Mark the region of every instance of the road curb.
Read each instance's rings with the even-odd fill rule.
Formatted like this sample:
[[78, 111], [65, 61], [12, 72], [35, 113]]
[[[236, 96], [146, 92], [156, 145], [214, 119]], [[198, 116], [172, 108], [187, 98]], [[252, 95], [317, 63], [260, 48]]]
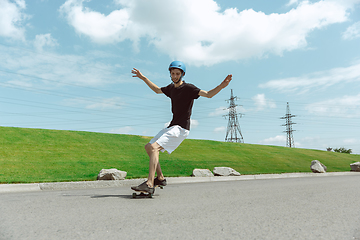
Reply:
[[[61, 190], [87, 189], [104, 188], [129, 186], [135, 186], [141, 183], [147, 179], [143, 178], [141, 179], [129, 179], [117, 181], [91, 181], [69, 182], [40, 183], [24, 184], [0, 184], [0, 193], [27, 192]], [[335, 176], [354, 175], [360, 176], [360, 172], [330, 172], [326, 173], [293, 173], [271, 174], [247, 175], [222, 177], [218, 176], [212, 177], [168, 177], [167, 180], [168, 184], [183, 184], [190, 183], [213, 182], [230, 181], [253, 180], [278, 179], [287, 178], [317, 177]]]
[[0, 193], [4, 193], [19, 192], [28, 192], [41, 191], [39, 184], [40, 183], [35, 183], [33, 184], [0, 184]]

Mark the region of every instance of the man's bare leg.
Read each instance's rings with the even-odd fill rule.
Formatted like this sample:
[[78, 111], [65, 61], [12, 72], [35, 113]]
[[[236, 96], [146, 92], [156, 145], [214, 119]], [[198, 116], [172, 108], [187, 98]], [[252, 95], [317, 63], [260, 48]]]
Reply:
[[152, 144], [149, 143], [145, 145], [145, 148], [147, 153], [149, 157], [149, 172], [147, 184], [150, 187], [154, 187], [153, 184], [155, 176], [155, 172], [157, 172], [159, 179], [164, 178], [163, 176], [159, 162], [159, 153], [163, 148], [156, 142]]
[[156, 169], [157, 177], [160, 181], [163, 181], [165, 179], [162, 172], [160, 164], [160, 161], [158, 161], [158, 164]]

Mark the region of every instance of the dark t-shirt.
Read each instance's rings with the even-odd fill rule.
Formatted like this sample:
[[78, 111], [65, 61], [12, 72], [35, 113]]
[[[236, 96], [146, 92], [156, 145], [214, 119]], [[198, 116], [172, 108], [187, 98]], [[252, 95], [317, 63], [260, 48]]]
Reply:
[[171, 99], [173, 118], [169, 126], [168, 127], [175, 126], [173, 125], [178, 125], [185, 129], [190, 130], [190, 116], [191, 116], [194, 99], [199, 98], [200, 89], [192, 84], [187, 83], [183, 82], [183, 84], [176, 88], [173, 83], [172, 83], [165, 87], [161, 88], [162, 92]]

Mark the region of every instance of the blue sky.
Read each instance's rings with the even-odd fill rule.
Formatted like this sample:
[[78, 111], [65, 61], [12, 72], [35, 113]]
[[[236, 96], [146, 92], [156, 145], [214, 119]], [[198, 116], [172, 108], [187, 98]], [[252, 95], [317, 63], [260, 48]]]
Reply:
[[179, 60], [185, 62], [187, 69], [185, 80], [204, 90], [215, 88], [228, 74], [233, 74], [233, 80], [229, 86], [212, 99], [200, 98], [194, 104], [190, 138], [224, 141], [227, 123], [225, 117], [231, 88], [238, 99], [238, 112], [244, 114], [239, 120], [245, 143], [286, 146], [285, 120], [279, 119], [286, 114], [286, 102], [290, 104], [291, 113], [297, 116], [293, 120], [295, 147], [325, 150], [328, 146], [334, 148], [343, 147], [353, 149], [354, 153], [360, 154], [360, 0], [325, 0], [321, 1], [279, 0], [270, 1], [264, 0], [245, 1], [225, 0], [184, 0], [180, 1], [150, 0], [0, 0], [0, 126], [7, 126], [129, 134], [153, 136], [171, 120], [170, 100], [164, 95], [154, 93], [140, 80], [131, 76], [131, 69], [135, 67], [156, 84], [161, 87], [171, 83], [167, 67], [172, 60]]

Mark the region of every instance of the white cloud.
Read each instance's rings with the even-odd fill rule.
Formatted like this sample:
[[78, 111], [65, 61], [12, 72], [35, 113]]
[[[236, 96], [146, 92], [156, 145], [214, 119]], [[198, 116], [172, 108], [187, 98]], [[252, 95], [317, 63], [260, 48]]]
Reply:
[[307, 108], [305, 108], [309, 113], [314, 114], [321, 116], [325, 116], [329, 117], [330, 116], [353, 117], [359, 117], [360, 115], [360, 94], [353, 96], [344, 96], [339, 98], [335, 98], [328, 100], [310, 104], [305, 107]]
[[309, 136], [298, 139], [296, 138], [295, 144], [294, 142], [295, 147], [299, 148], [318, 149], [326, 150], [326, 148], [330, 146], [328, 142], [328, 140], [324, 140], [324, 139], [318, 136], [314, 136], [308, 137]]
[[304, 76], [298, 77], [294, 77], [269, 81], [266, 83], [258, 85], [260, 88], [264, 88], [277, 90], [285, 92], [286, 91], [299, 91], [306, 92], [312, 88], [321, 87], [328, 87], [337, 84], [341, 83], [350, 82], [360, 81], [360, 62], [348, 67], [336, 68], [326, 71], [317, 72], [309, 74]]
[[190, 119], [190, 126], [192, 129], [198, 127], [199, 125], [199, 124], [198, 120], [192, 119]]
[[[7, 77], [2, 77], [3, 81], [12, 85], [42, 88], [42, 87], [51, 88], [64, 86], [64, 84], [70, 84], [84, 86], [91, 86], [93, 87], [111, 83], [129, 81], [127, 74], [119, 75], [116, 67], [107, 63], [103, 63], [103, 57], [99, 51], [86, 53], [82, 55], [67, 54], [63, 55], [46, 52], [45, 50], [39, 53], [35, 51], [24, 51], [23, 49], [11, 48], [0, 45], [0, 61], [2, 64], [2, 68], [16, 74], [4, 73]], [[108, 58], [113, 57], [106, 53]]]
[[15, 0], [16, 3], [19, 7], [24, 9], [25, 7], [26, 9], [26, 4], [25, 0]]
[[360, 140], [359, 139], [351, 138], [347, 138], [349, 139], [345, 139], [342, 141], [346, 144], [359, 144], [360, 142]]
[[299, 1], [300, 0], [290, 0], [286, 5], [286, 6], [290, 6], [297, 5]]
[[114, 11], [107, 15], [84, 7], [84, 0], [68, 0], [61, 6], [60, 10], [74, 29], [79, 33], [90, 37], [93, 41], [101, 43], [117, 43], [127, 39], [133, 41], [136, 48], [141, 38], [145, 38], [158, 49], [173, 58], [181, 59], [193, 65], [212, 65], [220, 62], [266, 56], [270, 54], [282, 55], [286, 51], [290, 51], [307, 46], [306, 37], [311, 31], [325, 27], [331, 24], [347, 21], [350, 8], [359, 0], [339, 1], [320, 1], [316, 2], [302, 1], [296, 7], [288, 12], [280, 14], [274, 13], [269, 15], [249, 9], [240, 11], [235, 8], [229, 8], [222, 12], [218, 4], [213, 0], [187, 0], [177, 1], [159, 0], [155, 1], [141, 0], [117, 0], [122, 8]]
[[351, 40], [356, 38], [360, 38], [360, 21], [358, 22], [357, 22], [348, 27], [344, 33], [343, 32], [342, 38], [346, 40]]
[[115, 10], [106, 16], [98, 12], [92, 11], [86, 8], [84, 8], [82, 4], [85, 0], [68, 0], [61, 6], [60, 11], [65, 14], [70, 24], [74, 27], [76, 31], [82, 34], [90, 36], [94, 41], [99, 42], [110, 43], [122, 41], [129, 37], [129, 31], [131, 31], [129, 17], [128, 9]]
[[88, 109], [99, 109], [103, 110], [112, 109], [121, 109], [124, 105], [124, 104], [123, 100], [119, 97], [115, 97], [111, 98], [105, 99], [100, 99], [100, 101], [99, 102], [90, 104], [85, 107]]
[[[326, 138], [319, 136], [313, 136], [309, 137], [303, 137], [299, 139], [298, 138], [294, 139], [295, 141], [295, 147], [298, 148], [315, 149], [319, 149], [325, 151], [329, 147], [334, 148], [341, 147], [350, 148], [354, 151], [352, 152], [358, 154], [360, 153], [359, 149], [358, 145], [359, 147], [360, 140], [355, 138]], [[282, 146], [284, 146], [284, 142]], [[286, 137], [285, 140], [286, 142]]]
[[264, 110], [266, 108], [276, 108], [276, 105], [274, 101], [265, 98], [265, 94], [257, 94], [256, 96], [252, 97], [253, 102], [254, 100], [255, 106], [258, 108], [256, 109], [257, 111]]
[[25, 0], [16, 0], [15, 2], [7, 0], [0, 0], [0, 36], [7, 37], [15, 39], [24, 40], [25, 38], [25, 31], [22, 25], [24, 20], [30, 17], [22, 12], [26, 7]]
[[228, 107], [218, 107], [220, 108], [216, 108], [215, 111], [211, 112], [210, 114], [209, 112], [209, 116], [215, 116], [226, 115], [228, 113], [227, 108]]
[[260, 141], [261, 144], [272, 145], [282, 145], [282, 146], [286, 145], [287, 138], [286, 135], [276, 135], [278, 136], [268, 138]]
[[128, 126], [124, 127], [116, 129], [112, 129], [110, 132], [110, 133], [121, 134], [131, 134], [131, 132], [135, 129], [131, 128], [133, 127]]
[[225, 133], [226, 131], [226, 127], [222, 126], [220, 127], [218, 127], [214, 129], [214, 132], [217, 133]]
[[43, 49], [43, 47], [50, 46], [48, 47], [53, 47], [58, 46], [58, 44], [57, 40], [52, 37], [50, 33], [46, 34], [42, 34], [36, 35], [34, 43], [35, 48], [39, 51], [42, 51]]
[[64, 104], [70, 106], [79, 106], [83, 107], [87, 109], [106, 110], [113, 109], [121, 109], [124, 105], [124, 104], [123, 100], [119, 97], [112, 97], [114, 98], [109, 98], [105, 99], [101, 98], [90, 98], [92, 99], [84, 98], [80, 98], [70, 99], [64, 100]]

